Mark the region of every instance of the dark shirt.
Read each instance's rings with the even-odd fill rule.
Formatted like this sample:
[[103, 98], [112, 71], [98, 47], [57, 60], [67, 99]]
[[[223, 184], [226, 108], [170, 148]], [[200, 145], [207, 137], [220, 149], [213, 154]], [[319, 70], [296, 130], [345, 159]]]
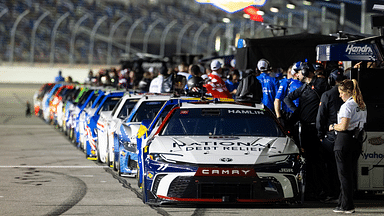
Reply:
[[[344, 102], [342, 100], [339, 96], [338, 86], [334, 86], [333, 88], [327, 91], [321, 96], [321, 100], [317, 115], [316, 122], [316, 127], [318, 131], [318, 136], [320, 139], [324, 139], [325, 135], [333, 137], [335, 136], [334, 131], [329, 131], [329, 125], [334, 124], [332, 123], [337, 123], [337, 114], [341, 106]], [[331, 139], [334, 140], [334, 138]]]
[[[309, 84], [307, 83], [290, 93], [285, 97], [284, 101], [291, 110], [298, 113], [300, 122], [304, 124], [310, 124], [315, 123], [321, 97], [324, 92], [328, 89], [328, 85], [326, 79], [317, 77], [315, 76]], [[298, 98], [300, 98], [300, 102], [297, 108], [293, 101]]]

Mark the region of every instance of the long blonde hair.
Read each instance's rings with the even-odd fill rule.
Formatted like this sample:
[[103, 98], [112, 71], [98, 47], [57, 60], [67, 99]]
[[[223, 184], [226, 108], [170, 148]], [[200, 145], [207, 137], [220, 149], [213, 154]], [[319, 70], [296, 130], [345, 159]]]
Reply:
[[363, 100], [363, 97], [360, 89], [358, 85], [358, 83], [356, 79], [348, 80], [344, 80], [339, 84], [338, 85], [339, 90], [340, 90], [347, 93], [352, 94], [352, 96], [354, 100], [358, 105], [361, 110], [365, 110], [366, 108], [366, 106]]

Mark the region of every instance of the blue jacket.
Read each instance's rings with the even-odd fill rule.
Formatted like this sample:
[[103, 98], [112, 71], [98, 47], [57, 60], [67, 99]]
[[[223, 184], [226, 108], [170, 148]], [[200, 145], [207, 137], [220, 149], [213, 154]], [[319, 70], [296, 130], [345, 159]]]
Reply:
[[257, 78], [261, 84], [262, 86], [262, 90], [263, 94], [262, 103], [266, 106], [273, 112], [274, 112], [274, 101], [278, 87], [279, 87], [279, 82], [274, 78], [265, 73], [261, 73]]
[[[275, 98], [280, 100], [281, 102], [281, 109], [285, 112], [289, 113], [293, 113], [293, 111], [284, 103], [284, 99], [288, 94], [288, 93], [292, 92], [303, 84], [303, 83], [298, 80], [292, 79], [293, 78], [287, 79], [285, 78], [280, 81], [280, 85], [276, 94], [276, 96]], [[297, 99], [293, 101], [296, 106], [298, 106], [299, 100], [299, 98], [297, 98]]]

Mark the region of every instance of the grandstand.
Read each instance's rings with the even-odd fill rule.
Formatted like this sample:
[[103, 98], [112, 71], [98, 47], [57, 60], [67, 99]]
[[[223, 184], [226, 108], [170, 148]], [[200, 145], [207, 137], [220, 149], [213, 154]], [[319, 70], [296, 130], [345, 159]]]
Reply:
[[[303, 28], [304, 14], [302, 9], [291, 12], [290, 16], [295, 18], [287, 25], [289, 12], [285, 10], [277, 14], [266, 13], [263, 17], [264, 23], [259, 23], [243, 18], [243, 12], [229, 14], [209, 4], [199, 4], [192, 0], [11, 0], [0, 0], [0, 47], [3, 51], [0, 55], [0, 59], [2, 63], [26, 62], [30, 63], [69, 64], [118, 64], [122, 55], [127, 53], [131, 56], [141, 52], [162, 56], [170, 56], [175, 53], [188, 53], [210, 55], [215, 51], [215, 40], [217, 36], [221, 37], [222, 44], [220, 54], [233, 54], [232, 48], [235, 44], [235, 36], [239, 35], [243, 38], [270, 37], [276, 35], [299, 33], [305, 31], [312, 33], [321, 33], [321, 13], [320, 4], [307, 8], [311, 15], [307, 21], [307, 26], [320, 28]], [[343, 26], [346, 31], [359, 34], [360, 26], [349, 21]], [[278, 30], [274, 31], [272, 26], [288, 26], [284, 32]], [[223, 23], [222, 18], [231, 18], [231, 23]], [[330, 20], [339, 15], [329, 12]], [[273, 1], [269, 1], [264, 7], [269, 6]], [[286, 2], [282, 0], [273, 2]]]

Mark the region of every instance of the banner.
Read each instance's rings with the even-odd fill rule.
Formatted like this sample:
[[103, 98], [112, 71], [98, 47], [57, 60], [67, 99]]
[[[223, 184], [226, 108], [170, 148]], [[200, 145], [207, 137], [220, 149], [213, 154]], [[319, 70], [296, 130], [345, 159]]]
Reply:
[[233, 13], [241, 10], [249, 6], [254, 5], [259, 7], [263, 6], [266, 2], [268, 0], [196, 0], [196, 2], [201, 3], [208, 3], [213, 5], [227, 12], [228, 13]]

